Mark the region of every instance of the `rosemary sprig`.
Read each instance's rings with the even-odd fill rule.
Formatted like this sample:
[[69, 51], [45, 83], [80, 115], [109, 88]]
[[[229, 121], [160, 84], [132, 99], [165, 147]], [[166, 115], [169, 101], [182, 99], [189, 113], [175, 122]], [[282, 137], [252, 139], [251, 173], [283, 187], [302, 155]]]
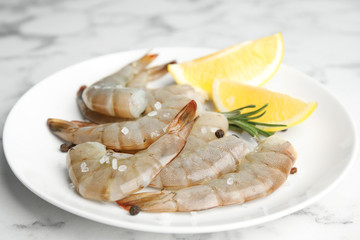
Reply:
[[265, 108], [269, 105], [266, 104], [260, 108], [256, 110], [245, 113], [241, 113], [242, 110], [249, 108], [256, 108], [256, 105], [248, 105], [229, 112], [221, 112], [228, 120], [229, 124], [229, 128], [233, 130], [243, 130], [247, 132], [254, 137], [259, 138], [259, 134], [266, 137], [270, 136], [274, 134], [274, 132], [262, 130], [256, 126], [280, 127], [287, 126], [283, 124], [273, 124], [257, 122], [251, 120], [257, 119], [263, 116], [266, 112]]

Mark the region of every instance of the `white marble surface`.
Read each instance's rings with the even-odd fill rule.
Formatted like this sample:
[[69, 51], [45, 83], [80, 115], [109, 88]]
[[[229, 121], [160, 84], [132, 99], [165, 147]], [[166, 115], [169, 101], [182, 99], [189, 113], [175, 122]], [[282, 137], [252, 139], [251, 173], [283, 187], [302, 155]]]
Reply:
[[[286, 50], [284, 62], [302, 71], [315, 78], [338, 97], [340, 101], [350, 109], [359, 128], [360, 114], [358, 108], [360, 101], [358, 92], [360, 88], [360, 2], [356, 0], [330, 1], [288, 1], [284, 0], [266, 1], [231, 1], [211, 0], [175, 1], [155, 0], [151, 1], [83, 0], [78, 1], [22, 0], [11, 1], [0, 0], [0, 118], [1, 124], [0, 133], [2, 137], [3, 124], [10, 109], [28, 89], [52, 73], [77, 62], [96, 56], [129, 49], [174, 46], [209, 47], [222, 48], [246, 39], [254, 39], [281, 31], [284, 36]], [[0, 239], [113, 239], [275, 239], [307, 239], [314, 235], [319, 239], [357, 239], [360, 233], [360, 191], [359, 185], [360, 155], [349, 173], [337, 187], [319, 201], [302, 210], [278, 220], [250, 228], [210, 234], [181, 235], [157, 234], [132, 231], [108, 226], [87, 220], [64, 211], [39, 198], [20, 183], [9, 168], [1, 147], [0, 154]]]

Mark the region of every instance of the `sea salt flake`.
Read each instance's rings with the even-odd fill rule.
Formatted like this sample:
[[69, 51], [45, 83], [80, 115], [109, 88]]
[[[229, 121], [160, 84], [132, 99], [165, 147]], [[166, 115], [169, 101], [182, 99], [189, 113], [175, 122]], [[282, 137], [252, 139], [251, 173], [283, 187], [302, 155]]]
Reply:
[[121, 165], [118, 167], [118, 171], [123, 172], [127, 170], [127, 166], [125, 165]]
[[117, 168], [117, 160], [116, 159], [112, 159], [112, 167], [115, 171]]
[[81, 170], [81, 172], [88, 172], [89, 170], [89, 169], [86, 164], [85, 162], [82, 162], [80, 166]]
[[207, 132], [207, 131], [206, 127], [202, 127], [201, 129], [201, 133], [206, 134]]
[[109, 157], [105, 155], [106, 156], [104, 156], [99, 160], [100, 164], [104, 164], [104, 163], [109, 161]]
[[149, 113], [148, 112], [148, 116], [152, 117], [153, 116], [157, 115], [157, 111], [153, 111]]
[[126, 159], [132, 156], [132, 154], [120, 153], [114, 152], [112, 155], [112, 157], [114, 157], [119, 160], [120, 159]]
[[150, 136], [152, 137], [150, 138], [155, 138], [161, 135], [156, 131], [152, 132], [151, 132]]
[[129, 129], [127, 127], [123, 127], [121, 131], [124, 135], [127, 135], [129, 133]]
[[162, 115], [166, 118], [169, 118], [170, 117], [170, 113], [165, 113]]
[[154, 105], [154, 106], [157, 110], [161, 109], [162, 105], [160, 102], [156, 102]]
[[230, 185], [232, 185], [234, 183], [234, 179], [232, 178], [228, 178], [227, 180], [227, 184]]

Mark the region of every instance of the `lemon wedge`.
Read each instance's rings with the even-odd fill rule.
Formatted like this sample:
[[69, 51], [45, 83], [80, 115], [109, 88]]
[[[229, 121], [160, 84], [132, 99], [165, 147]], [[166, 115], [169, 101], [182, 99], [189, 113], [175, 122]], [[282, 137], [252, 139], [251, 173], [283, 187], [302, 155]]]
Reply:
[[213, 82], [215, 78], [222, 79], [230, 79], [234, 81], [249, 84], [254, 86], [258, 86], [263, 84], [273, 76], [281, 64], [284, 52], [283, 38], [281, 32], [277, 34], [252, 41], [244, 42], [203, 57], [190, 61], [178, 64], [168, 64], [168, 70], [178, 84], [188, 84], [196, 88], [204, 90], [211, 96]]
[[[274, 92], [261, 87], [252, 86], [245, 84], [228, 80], [215, 79], [213, 83], [213, 100], [217, 109], [222, 112], [226, 112], [249, 105], [254, 105], [260, 107], [268, 103], [266, 114], [254, 121], [259, 122], [273, 124], [282, 124], [287, 125], [279, 127], [257, 126], [261, 129], [268, 131], [277, 131], [291, 127], [300, 123], [306, 119], [313, 113], [317, 106], [317, 102], [310, 102], [308, 103], [285, 94]], [[246, 109], [243, 113], [250, 111]]]

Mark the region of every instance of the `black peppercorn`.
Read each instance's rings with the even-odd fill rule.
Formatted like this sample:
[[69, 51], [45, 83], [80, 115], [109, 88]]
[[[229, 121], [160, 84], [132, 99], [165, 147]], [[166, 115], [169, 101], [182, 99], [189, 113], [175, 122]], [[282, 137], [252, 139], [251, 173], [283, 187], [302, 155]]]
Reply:
[[62, 152], [68, 152], [68, 150], [74, 146], [76, 145], [69, 143], [63, 143], [62, 145], [61, 143], [60, 150]]
[[131, 206], [129, 211], [130, 215], [135, 216], [133, 215], [137, 215], [141, 210], [140, 207], [139, 207], [135, 205], [133, 206]]
[[224, 131], [222, 129], [218, 129], [215, 133], [216, 137], [218, 138], [222, 138], [224, 135]]

